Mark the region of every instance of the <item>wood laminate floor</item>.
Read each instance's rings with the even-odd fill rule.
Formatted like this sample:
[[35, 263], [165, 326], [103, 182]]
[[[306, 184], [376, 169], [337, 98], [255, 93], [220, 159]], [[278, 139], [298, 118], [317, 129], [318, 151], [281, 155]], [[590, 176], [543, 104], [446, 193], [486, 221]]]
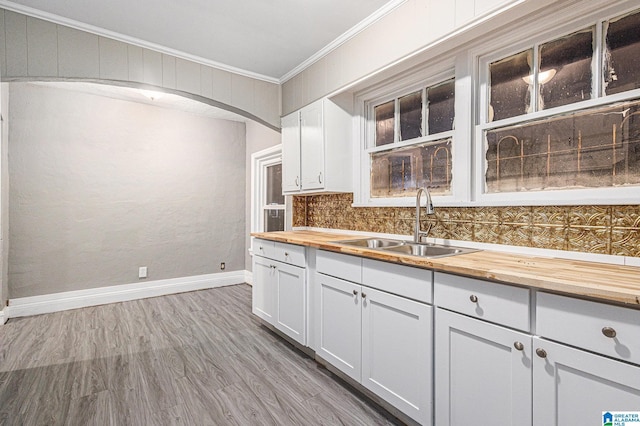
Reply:
[[0, 425], [354, 425], [389, 425], [397, 423], [357, 394], [348, 390], [323, 368], [260, 325], [251, 313], [251, 288], [247, 284], [100, 306], [23, 318], [12, 319], [0, 328]]

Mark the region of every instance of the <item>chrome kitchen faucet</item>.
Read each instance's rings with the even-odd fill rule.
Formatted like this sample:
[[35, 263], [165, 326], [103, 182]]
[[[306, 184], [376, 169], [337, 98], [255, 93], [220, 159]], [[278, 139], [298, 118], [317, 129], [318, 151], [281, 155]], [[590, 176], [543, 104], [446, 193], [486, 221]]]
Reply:
[[427, 215], [432, 215], [435, 213], [434, 208], [432, 202], [431, 195], [427, 187], [420, 187], [417, 192], [416, 199], [416, 212], [414, 232], [414, 242], [421, 243], [422, 237], [427, 238], [432, 226], [430, 222], [427, 231], [421, 231], [420, 226], [420, 204], [421, 198], [423, 193], [425, 193], [427, 198], [427, 202], [425, 207]]

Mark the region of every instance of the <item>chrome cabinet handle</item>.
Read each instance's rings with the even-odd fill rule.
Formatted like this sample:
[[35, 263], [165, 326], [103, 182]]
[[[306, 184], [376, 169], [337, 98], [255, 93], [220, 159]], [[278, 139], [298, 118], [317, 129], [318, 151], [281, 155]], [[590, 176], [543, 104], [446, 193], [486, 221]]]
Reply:
[[614, 328], [610, 327], [604, 327], [602, 330], [602, 334], [608, 338], [615, 338], [617, 334], [616, 330]]
[[288, 257], [289, 255], [288, 251], [287, 253], [286, 251], [284, 254], [285, 257]]
[[478, 297], [475, 295], [471, 295], [469, 298], [472, 303], [477, 303], [478, 301]]
[[261, 250], [262, 252], [263, 248], [262, 246], [261, 246], [259, 246], [259, 250]]
[[537, 348], [536, 350], [536, 354], [541, 358], [545, 358], [547, 357], [547, 353], [544, 349], [540, 348]]
[[362, 294], [362, 298], [364, 299], [368, 296], [364, 293], [364, 292], [360, 294]]
[[295, 183], [296, 187], [297, 187], [301, 186], [299, 184], [299, 176], [296, 176]]
[[322, 172], [320, 172], [318, 176], [318, 182], [321, 183], [322, 183]]
[[517, 341], [515, 342], [514, 343], [514, 348], [519, 351], [520, 351], [524, 350], [524, 346], [522, 342]]
[[358, 291], [357, 290], [353, 290], [353, 295], [356, 296], [358, 295]]

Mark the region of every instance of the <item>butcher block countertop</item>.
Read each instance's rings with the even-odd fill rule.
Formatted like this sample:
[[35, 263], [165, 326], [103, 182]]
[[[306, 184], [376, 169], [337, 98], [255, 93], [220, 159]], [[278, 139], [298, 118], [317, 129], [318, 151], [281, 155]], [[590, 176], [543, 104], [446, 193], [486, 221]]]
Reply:
[[285, 231], [281, 232], [253, 233], [254, 237], [275, 241], [306, 246], [374, 259], [430, 269], [473, 277], [497, 281], [584, 297], [619, 303], [640, 309], [640, 267], [627, 266], [515, 254], [491, 251], [481, 251], [440, 258], [428, 258], [364, 248], [335, 244], [334, 241], [367, 237], [360, 235], [350, 235], [346, 233], [327, 233], [312, 231]]

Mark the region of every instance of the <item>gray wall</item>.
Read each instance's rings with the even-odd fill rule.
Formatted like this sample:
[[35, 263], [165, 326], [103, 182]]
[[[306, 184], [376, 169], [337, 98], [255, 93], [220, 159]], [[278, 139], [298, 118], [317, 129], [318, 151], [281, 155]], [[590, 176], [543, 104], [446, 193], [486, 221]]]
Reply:
[[247, 193], [245, 214], [246, 220], [246, 236], [245, 269], [248, 271], [252, 271], [251, 257], [248, 252], [250, 245], [251, 219], [251, 155], [254, 153], [281, 143], [281, 133], [255, 122], [246, 122], [246, 140], [247, 148], [245, 165], [246, 169], [246, 185], [245, 189]]
[[8, 109], [9, 99], [9, 88], [7, 83], [0, 84], [1, 96], [1, 105], [2, 123], [0, 153], [0, 234], [0, 251], [1, 255], [0, 266], [1, 276], [0, 295], [1, 311], [4, 307], [5, 301], [9, 299], [8, 282], [8, 253], [9, 247], [8, 234], [9, 230], [8, 213], [9, 215], [8, 202], [9, 174], [8, 169], [8, 131], [9, 113]]
[[138, 266], [148, 266], [150, 280], [189, 276], [219, 272], [219, 262], [226, 261], [227, 271], [243, 270], [245, 265], [245, 124], [213, 119], [172, 110], [81, 93], [12, 82], [10, 89], [9, 158], [10, 187], [9, 192], [9, 297], [14, 298], [137, 282]]

